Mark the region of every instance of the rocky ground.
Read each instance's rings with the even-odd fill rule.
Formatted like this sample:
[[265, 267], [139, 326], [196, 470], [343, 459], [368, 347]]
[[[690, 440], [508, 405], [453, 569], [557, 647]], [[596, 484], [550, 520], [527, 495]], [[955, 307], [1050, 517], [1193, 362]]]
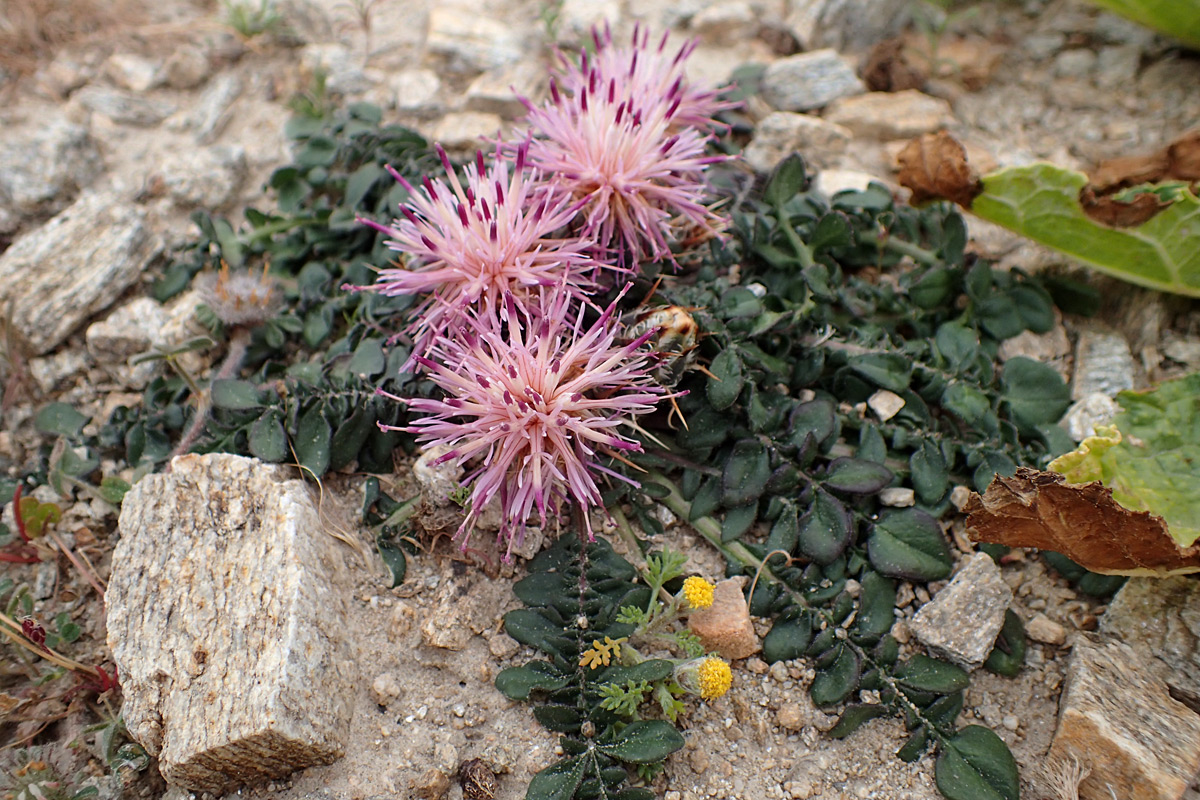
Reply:
[[[634, 20], [701, 42], [689, 65], [695, 80], [721, 83], [749, 64], [767, 68], [745, 114], [758, 126], [745, 158], [762, 171], [795, 149], [820, 169], [819, 184], [829, 192], [875, 179], [894, 186], [894, 156], [911, 136], [946, 128], [966, 144], [973, 162], [984, 168], [1046, 159], [1085, 170], [1102, 160], [1159, 148], [1200, 120], [1200, 58], [1130, 23], [1075, 0], [988, 0], [960, 5], [939, 34], [922, 34], [913, 15], [939, 26], [934, 6], [900, 0], [499, 0], [459, 5], [433, 0], [290, 0], [275, 4], [283, 23], [253, 39], [234, 32], [223, 9], [203, 0], [78, 4], [74, 20], [12, 12], [0, 31], [0, 92], [0, 317], [4, 318], [1, 465], [15, 476], [37, 448], [32, 417], [49, 400], [64, 400], [95, 419], [137, 396], [156, 366], [129, 367], [128, 356], [188, 338], [193, 297], [162, 308], [145, 294], [167, 251], [194, 235], [188, 216], [197, 207], [233, 214], [246, 205], [265, 206], [263, 180], [288, 158], [283, 130], [289, 97], [313, 89], [319, 71], [329, 96], [377, 103], [387, 115], [462, 153], [521, 114], [509, 90], [539, 96], [552, 41], [575, 42], [596, 22], [626, 31]], [[347, 569], [338, 587], [346, 604], [340, 635], [354, 648], [341, 679], [352, 721], [344, 759], [227, 797], [313, 798], [462, 797], [455, 774], [462, 761], [480, 757], [500, 774], [497, 798], [521, 798], [530, 776], [549, 762], [557, 740], [491, 686], [497, 672], [527, 656], [501, 629], [501, 614], [517, 605], [507, 577], [492, 578], [441, 553], [411, 558], [406, 583], [389, 591], [378, 561], [338, 544]], [[898, 721], [875, 721], [841, 742], [821, 736], [836, 719], [811, 706], [805, 689], [813, 673], [803, 662], [769, 665], [753, 657], [735, 665], [734, 691], [686, 713], [687, 748], [669, 760], [660, 787], [667, 798], [936, 798], [930, 758], [906, 765], [892, 756], [906, 736]], [[1026, 798], [1060, 797], [1043, 770], [1055, 731], [1072, 649], [1104, 650], [1076, 634], [1105, 625], [1103, 607], [1032, 556], [1010, 559], [1000, 574], [1033, 638], [1026, 669], [1014, 680], [976, 672], [963, 716], [997, 730], [1018, 757]], [[1049, 335], [1022, 338], [1021, 351], [1059, 364], [1083, 398], [1086, 386], [1110, 393], [1200, 365], [1200, 328], [1194, 305], [1113, 284], [1099, 322], [1066, 321]], [[1118, 747], [1125, 736], [1143, 750], [1145, 797], [1181, 797], [1200, 764], [1200, 739], [1157, 763], [1153, 734], [1137, 730], [1136, 695], [1081, 680], [1080, 714], [1100, 713]], [[68, 594], [92, 664], [108, 658], [101, 603], [74, 571], [51, 565], [10, 570], [44, 603]], [[104, 502], [76, 494], [59, 526], [107, 578], [117, 517]], [[1174, 667], [1195, 667], [1196, 603], [1185, 580], [1174, 611], [1147, 610], [1145, 598], [1123, 604], [1167, 621], [1146, 627], [1144, 646], [1170, 645]], [[1054, 254], [971, 220], [973, 247], [1005, 264], [1037, 269], [1060, 262]], [[323, 524], [365, 544], [351, 512], [361, 481], [339, 475], [322, 501]], [[667, 534], [703, 574], [720, 575], [718, 558], [684, 525]], [[909, 622], [931, 598], [924, 587], [903, 586], [896, 638], [912, 636]], [[1115, 683], [1143, 669], [1146, 654], [1118, 653]], [[909, 38], [887, 58], [869, 59], [874, 44], [902, 32]], [[159, 797], [161, 785], [147, 778], [128, 791]], [[965, 559], [971, 549], [958, 522], [954, 539]], [[412, 479], [399, 474], [393, 495], [405, 496]]]

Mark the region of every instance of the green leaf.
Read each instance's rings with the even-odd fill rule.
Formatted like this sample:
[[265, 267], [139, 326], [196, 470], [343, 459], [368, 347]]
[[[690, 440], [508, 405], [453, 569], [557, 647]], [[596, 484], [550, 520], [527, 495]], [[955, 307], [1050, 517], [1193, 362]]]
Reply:
[[1004, 623], [991, 652], [983, 665], [988, 670], [1007, 677], [1015, 677], [1020, 671], [1024, 663], [1027, 646], [1023, 623], [1020, 617], [1010, 609], [1005, 612]]
[[894, 475], [889, 469], [881, 464], [844, 457], [833, 460], [828, 466], [825, 474], [821, 479], [822, 485], [828, 489], [854, 494], [873, 494], [892, 482]]
[[54, 436], [62, 436], [72, 439], [77, 438], [89, 418], [78, 411], [68, 403], [60, 402], [53, 402], [40, 409], [35, 418], [35, 427], [41, 433]]
[[859, 657], [852, 648], [840, 642], [834, 646], [835, 651], [830, 665], [818, 670], [810, 689], [810, 695], [814, 703], [819, 706], [833, 705], [842, 701], [858, 688], [858, 684], [861, 673], [861, 665]]
[[848, 360], [848, 364], [852, 370], [870, 381], [877, 386], [896, 392], [901, 392], [908, 388], [913, 367], [911, 359], [896, 353], [870, 353], [863, 355], [855, 356]]
[[987, 396], [976, 386], [970, 383], [956, 381], [949, 384], [944, 391], [940, 401], [942, 406], [972, 426], [981, 428], [988, 432], [994, 432], [996, 425], [994, 421], [989, 424], [988, 419], [992, 411], [991, 404]]
[[115, 506], [120, 506], [126, 493], [132, 488], [130, 483], [117, 476], [106, 476], [101, 480], [99, 491], [103, 499], [107, 502]]
[[853, 538], [853, 528], [850, 516], [845, 507], [839, 500], [824, 490], [818, 489], [815, 493], [812, 507], [799, 519], [798, 542], [799, 551], [819, 564], [828, 564], [840, 557]]
[[322, 412], [321, 404], [315, 404], [300, 416], [294, 441], [296, 457], [300, 465], [311, 471], [313, 476], [319, 477], [327, 471], [330, 459], [331, 429]]
[[343, 202], [346, 206], [358, 209], [369, 191], [387, 172], [375, 162], [367, 162], [351, 173], [347, 180]]
[[975, 331], [957, 322], [948, 322], [940, 325], [935, 335], [934, 342], [938, 352], [946, 361], [952, 370], [958, 372], [964, 370], [974, 361], [979, 349], [978, 336]]
[[260, 460], [268, 462], [282, 462], [288, 455], [286, 433], [279, 412], [272, 410], [268, 410], [253, 423], [248, 434], [248, 446], [250, 453]]
[[722, 479], [722, 502], [726, 507], [744, 505], [757, 500], [762, 494], [771, 475], [769, 456], [766, 445], [756, 439], [744, 439], [735, 444], [732, 452], [726, 461]]
[[1014, 422], [1024, 429], [1032, 430], [1039, 424], [1057, 422], [1070, 404], [1070, 391], [1059, 374], [1053, 367], [1022, 356], [1010, 358], [1004, 365], [1001, 376], [1003, 399], [1007, 406]]
[[[1067, 254], [1107, 274], [1148, 288], [1200, 297], [1200, 199], [1185, 187], [1172, 204], [1138, 226], [1116, 228], [1096, 222], [1084, 212], [1078, 197], [1088, 181], [1087, 175], [1044, 162], [997, 171], [982, 178], [983, 191], [971, 204], [972, 213]], [[1110, 6], [1157, 5], [1163, 10], [1180, 6], [1172, 0], [1100, 0]], [[1200, 17], [1192, 10], [1191, 36], [1200, 26]], [[1182, 26], [1174, 35], [1187, 36], [1188, 27]], [[1187, 11], [1177, 17], [1181, 23]]]
[[1188, 45], [1194, 50], [1200, 50], [1200, 2], [1196, 0], [1089, 0], [1094, 4], [1120, 14]]
[[579, 732], [582, 722], [582, 716], [580, 711], [577, 707], [558, 704], [552, 704], [535, 707], [533, 711], [535, 718], [546, 729], [555, 732], [575, 735]]
[[862, 575], [858, 615], [855, 622], [855, 631], [860, 634], [875, 637], [880, 637], [889, 632], [893, 626], [895, 611], [896, 589], [893, 581], [873, 571], [868, 570]]
[[534, 775], [527, 789], [526, 800], [571, 800], [583, 779], [585, 764], [584, 757], [576, 756], [556, 763]]
[[992, 730], [976, 725], [964, 728], [942, 744], [935, 766], [935, 778], [938, 788], [948, 800], [1019, 800], [1019, 778], [1016, 762], [1005, 743]]
[[609, 756], [625, 763], [646, 764], [658, 762], [685, 746], [685, 739], [674, 726], [663, 720], [633, 721], [609, 744], [600, 745], [596, 749]]
[[816, 399], [796, 406], [789, 420], [789, 432], [788, 441], [796, 447], [801, 447], [806, 437], [811, 434], [818, 446], [834, 435], [837, 430], [837, 421], [834, 407], [828, 400]]
[[794, 607], [778, 618], [763, 641], [763, 658], [769, 664], [777, 661], [790, 660], [800, 657], [809, 646], [812, 636], [812, 623], [810, 614]]
[[746, 533], [756, 520], [757, 516], [757, 502], [751, 502], [744, 505], [728, 509], [722, 523], [721, 542], [726, 543], [736, 540]]
[[362, 379], [368, 379], [380, 374], [384, 371], [386, 364], [380, 339], [375, 338], [364, 338], [357, 347], [349, 364], [350, 373]]
[[949, 476], [947, 464], [939, 446], [932, 441], [926, 440], [909, 458], [912, 484], [919, 500], [926, 505], [936, 504], [945, 494], [949, 486]]
[[[798, 541], [798, 511], [794, 503], [788, 502], [772, 526], [764, 547], [768, 553], [775, 551], [782, 551], [790, 554], [796, 546]], [[778, 566], [785, 560], [781, 557], [776, 557], [774, 565]]]
[[894, 677], [903, 685], [917, 690], [945, 694], [964, 690], [969, 684], [969, 677], [966, 671], [959, 667], [921, 654], [916, 654], [907, 660], [900, 663], [894, 670]]
[[928, 731], [926, 726], [922, 725], [914, 731], [914, 732], [896, 754], [898, 759], [904, 762], [909, 763], [913, 762], [920, 758], [926, 749], [928, 742]]
[[528, 645], [550, 655], [560, 655], [560, 644], [565, 642], [564, 631], [533, 609], [516, 609], [505, 614], [504, 619], [505, 632], [520, 643]]
[[360, 407], [338, 426], [331, 438], [329, 470], [339, 470], [350, 464], [358, 454], [372, 432], [377, 431], [374, 413]]
[[853, 240], [852, 230], [847, 216], [839, 211], [832, 211], [821, 217], [807, 243], [814, 254], [827, 249], [849, 246]]
[[827, 735], [835, 739], [839, 739], [847, 737], [868, 721], [888, 715], [891, 710], [886, 706], [875, 704], [852, 704], [847, 706], [838, 722], [829, 730]]
[[706, 386], [706, 395], [712, 407], [718, 410], [725, 410], [732, 406], [740, 394], [744, 384], [744, 376], [742, 362], [734, 347], [727, 347], [713, 359], [710, 369], [713, 375], [708, 378]]
[[390, 588], [395, 588], [401, 585], [405, 580], [407, 567], [407, 557], [405, 551], [399, 546], [388, 539], [381, 532], [376, 539], [376, 547], [391, 577]]
[[219, 379], [212, 382], [211, 397], [214, 408], [233, 410], [247, 410], [259, 408], [263, 406], [258, 388], [253, 384], [247, 381], [232, 379]]
[[1074, 484], [1098, 480], [1112, 490], [1114, 499], [1122, 506], [1133, 511], [1148, 511], [1163, 518], [1173, 539], [1185, 548], [1200, 539], [1200, 500], [1195, 489], [1200, 483], [1200, 372], [1164, 383], [1147, 392], [1121, 392], [1116, 399], [1122, 409], [1111, 426], [1099, 428], [1075, 450], [1052, 461], [1048, 468], [1063, 475]]
[[766, 202], [774, 206], [781, 206], [796, 195], [806, 190], [808, 181], [804, 159], [797, 153], [793, 152], [777, 165], [767, 185], [763, 191], [763, 197]]
[[928, 270], [916, 283], [909, 287], [908, 292], [909, 298], [919, 308], [928, 310], [943, 307], [954, 297], [958, 290], [958, 282], [957, 271], [945, 268]]
[[868, 540], [868, 555], [873, 567], [883, 575], [912, 580], [932, 581], [947, 577], [952, 569], [952, 559], [940, 526], [933, 517], [917, 509], [886, 509], [872, 527]]

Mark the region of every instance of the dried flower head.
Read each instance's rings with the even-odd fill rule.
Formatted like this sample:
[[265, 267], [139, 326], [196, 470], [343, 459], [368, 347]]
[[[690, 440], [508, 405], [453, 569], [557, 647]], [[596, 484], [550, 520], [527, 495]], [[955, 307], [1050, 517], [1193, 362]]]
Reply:
[[651, 356], [640, 348], [650, 334], [623, 344], [617, 342], [616, 300], [585, 330], [579, 314], [569, 314], [570, 294], [555, 288], [523, 302], [508, 294], [499, 313], [460, 314], [461, 329], [439, 336], [417, 360], [447, 395], [441, 399], [399, 399], [422, 416], [404, 429], [428, 445], [446, 444], [453, 448], [440, 457], [472, 468], [464, 481], [471, 484], [470, 509], [457, 534], [465, 542], [482, 510], [494, 497], [499, 499], [503, 521], [500, 536], [511, 550], [521, 542], [528, 517], [535, 509], [542, 523], [568, 500], [585, 509], [602, 503], [595, 477], [601, 473], [628, 480], [601, 463], [601, 454], [641, 450], [640, 444], [620, 433], [638, 415], [652, 411], [656, 402], [667, 395], [650, 377]]
[[229, 326], [257, 325], [274, 317], [282, 307], [283, 297], [277, 281], [268, 274], [268, 264], [264, 263], [261, 273], [256, 275], [248, 271], [232, 272], [227, 263], [222, 260], [220, 272], [216, 273], [206, 273], [197, 278], [196, 286], [202, 300], [222, 323]]
[[392, 175], [412, 193], [409, 204], [400, 208], [404, 218], [387, 227], [366, 219], [359, 220], [392, 237], [387, 246], [408, 255], [408, 266], [380, 269], [375, 285], [351, 288], [376, 290], [388, 296], [431, 294], [415, 315], [413, 330], [418, 355], [456, 320], [463, 309], [480, 304], [495, 307], [508, 292], [520, 297], [533, 287], [566, 285], [567, 291], [582, 297], [598, 264], [586, 253], [584, 243], [553, 236], [576, 214], [578, 204], [568, 196], [553, 191], [526, 165], [529, 143], [517, 145], [512, 163], [498, 148], [493, 162], [487, 166], [481, 152], [465, 170], [464, 181], [460, 181], [441, 146], [436, 147], [446, 169], [446, 179], [426, 180], [418, 190], [393, 170]]
[[705, 113], [704, 95], [685, 88], [676, 64], [651, 57], [643, 35], [641, 45], [631, 48], [603, 47], [603, 62], [585, 64], [565, 77], [562, 89], [552, 79], [550, 100], [538, 107], [525, 100], [529, 112], [525, 121], [534, 137], [529, 150], [530, 162], [582, 203], [579, 237], [595, 243], [598, 258], [615, 261], [620, 268], [633, 269], [641, 260], [672, 260], [670, 245], [682, 232], [697, 240], [718, 234], [723, 221], [704, 204], [706, 193], [704, 174], [709, 165], [726, 157], [704, 155], [708, 136], [689, 122]]
[[699, 695], [704, 701], [721, 697], [730, 689], [732, 682], [732, 673], [728, 663], [718, 657], [707, 656], [686, 660], [675, 667], [674, 678], [681, 687], [690, 693]]
[[681, 589], [681, 594], [691, 609], [701, 609], [710, 607], [713, 603], [715, 586], [703, 578], [696, 576], [686, 578]]

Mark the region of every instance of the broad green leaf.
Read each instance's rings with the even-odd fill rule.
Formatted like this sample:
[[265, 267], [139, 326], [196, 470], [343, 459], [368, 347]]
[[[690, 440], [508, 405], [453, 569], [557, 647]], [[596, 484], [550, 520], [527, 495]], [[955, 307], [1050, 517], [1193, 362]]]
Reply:
[[557, 733], [578, 734], [583, 720], [579, 709], [574, 706], [568, 706], [560, 704], [551, 704], [534, 707], [533, 713], [538, 722], [546, 729]]
[[534, 661], [522, 666], [506, 668], [497, 675], [495, 682], [496, 689], [512, 700], [528, 700], [531, 691], [554, 691], [567, 685], [571, 680], [570, 676], [564, 674], [553, 665], [544, 661]]
[[1007, 677], [1015, 677], [1023, 667], [1027, 646], [1023, 623], [1018, 615], [1011, 610], [1006, 610], [1004, 623], [991, 652], [983, 665], [988, 670]]
[[1048, 468], [1064, 475], [1072, 484], [1099, 481], [1112, 490], [1114, 499], [1122, 506], [1133, 511], [1148, 511], [1163, 518], [1173, 539], [1183, 547], [1191, 546], [1200, 536], [1200, 501], [1195, 488], [1200, 485], [1200, 372], [1176, 380], [1164, 382], [1149, 392], [1121, 392], [1116, 399], [1122, 410], [1110, 427], [1100, 427], [1075, 450], [1052, 461]]
[[894, 620], [894, 609], [896, 598], [896, 589], [893, 581], [873, 571], [867, 570], [861, 580], [861, 592], [858, 613], [855, 624], [855, 633], [866, 636], [879, 637], [887, 633], [892, 627]]
[[943, 742], [935, 766], [935, 778], [938, 788], [948, 800], [1019, 800], [1019, 780], [1016, 762], [1005, 743], [992, 730], [976, 725], [964, 728], [952, 737]]
[[527, 789], [526, 800], [569, 800], [573, 797], [583, 778], [586, 763], [582, 757], [576, 756], [556, 763], [534, 775]]
[[282, 462], [288, 455], [286, 434], [282, 421], [278, 412], [270, 409], [252, 424], [248, 436], [248, 446], [251, 454], [262, 461], [271, 462]]
[[1124, 16], [1186, 44], [1193, 49], [1200, 50], [1200, 0], [1089, 0], [1094, 4]]
[[[1099, 271], [1148, 288], [1200, 297], [1200, 198], [1183, 188], [1171, 205], [1138, 226], [1115, 228], [1096, 222], [1085, 213], [1078, 198], [1089, 179], [1084, 174], [1045, 163], [1003, 169], [982, 178], [983, 192], [974, 199], [970, 209], [974, 214], [1076, 258]], [[1188, 11], [1168, 12], [1184, 4], [1192, 6], [1190, 31], [1200, 36], [1200, 17], [1192, 0], [1093, 0], [1109, 6], [1157, 6], [1161, 14], [1179, 19], [1177, 36], [1186, 36], [1189, 29], [1182, 24]]]
[[89, 418], [78, 411], [68, 403], [60, 402], [53, 402], [40, 409], [35, 418], [35, 427], [40, 433], [71, 438], [77, 437]]
[[853, 528], [849, 513], [841, 502], [826, 491], [818, 489], [815, 494], [812, 506], [799, 520], [798, 541], [798, 550], [819, 564], [830, 564], [843, 553], [853, 537]]
[[757, 500], [762, 494], [771, 473], [768, 451], [765, 445], [756, 439], [744, 439], [735, 444], [733, 451], [726, 462], [722, 478], [722, 503], [727, 506], [743, 505]]
[[685, 739], [674, 726], [664, 720], [633, 721], [622, 731], [612, 743], [598, 746], [597, 750], [622, 762], [641, 764], [659, 762], [685, 745]]
[[769, 663], [797, 658], [802, 655], [809, 646], [812, 636], [812, 624], [810, 615], [794, 607], [778, 618], [763, 641], [763, 658]]
[[827, 666], [819, 669], [810, 688], [810, 695], [814, 703], [819, 706], [827, 706], [841, 702], [858, 688], [859, 678], [861, 674], [861, 663], [858, 655], [852, 648], [843, 643], [839, 643], [835, 646], [831, 661]]
[[858, 729], [861, 725], [870, 720], [888, 715], [890, 711], [887, 706], [876, 704], [852, 704], [847, 706], [838, 722], [827, 733], [832, 738], [839, 739], [844, 738]]
[[893, 479], [893, 473], [881, 464], [844, 457], [833, 460], [829, 465], [825, 474], [821, 480], [822, 485], [828, 489], [853, 494], [871, 494], [887, 486]]
[[376, 547], [391, 577], [390, 588], [396, 588], [404, 582], [407, 570], [407, 556], [403, 548], [380, 533], [376, 539]]
[[743, 365], [734, 347], [728, 347], [713, 359], [710, 369], [712, 374], [707, 381], [706, 392], [709, 402], [716, 410], [725, 410], [734, 404], [741, 392], [744, 382]]
[[865, 355], [853, 356], [847, 363], [853, 371], [880, 387], [895, 392], [901, 392], [908, 388], [913, 366], [911, 360], [904, 356], [896, 353], [870, 353]]
[[895, 667], [894, 676], [901, 684], [914, 689], [942, 694], [947, 694], [965, 689], [969, 683], [969, 677], [965, 670], [957, 666], [921, 654], [917, 654]]
[[868, 540], [868, 553], [872, 566], [883, 575], [914, 580], [937, 580], [949, 576], [953, 561], [938, 522], [926, 513], [916, 509], [909, 509], [886, 510], [872, 527]]
[[949, 487], [948, 466], [939, 446], [931, 441], [925, 441], [912, 455], [909, 460], [913, 488], [921, 502], [928, 505], [936, 504], [943, 496]]
[[[1057, 422], [1070, 404], [1070, 391], [1054, 367], [1021, 356], [1008, 359], [1002, 371], [1003, 398], [1016, 424], [1032, 433], [1038, 424]], [[1196, 223], [1200, 226], [1200, 216]]]
[[211, 388], [211, 397], [213, 405], [217, 408], [232, 410], [247, 410], [262, 407], [263, 403], [260, 399], [260, 393], [255, 385], [247, 381], [232, 379], [220, 379], [214, 381]]
[[805, 189], [808, 183], [806, 168], [803, 158], [797, 153], [792, 153], [777, 165], [763, 193], [764, 200], [772, 205], [780, 206]]
[[907, 763], [915, 762], [924, 753], [928, 743], [928, 731], [926, 726], [922, 725], [914, 732], [896, 754], [898, 759]]
[[331, 430], [329, 423], [325, 420], [320, 404], [315, 404], [299, 417], [294, 444], [296, 456], [300, 465], [311, 471], [313, 476], [319, 477], [325, 473], [328, 468], [330, 460]]

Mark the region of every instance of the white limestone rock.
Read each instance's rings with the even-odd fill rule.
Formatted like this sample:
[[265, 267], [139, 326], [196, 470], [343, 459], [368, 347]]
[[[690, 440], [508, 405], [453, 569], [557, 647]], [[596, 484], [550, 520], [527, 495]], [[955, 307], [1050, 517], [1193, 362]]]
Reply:
[[175, 111], [175, 106], [169, 102], [144, 96], [131, 91], [97, 85], [88, 85], [72, 95], [71, 102], [79, 105], [116, 123], [140, 127], [148, 127], [156, 125]]
[[44, 354], [56, 347], [89, 318], [103, 310], [132, 285], [161, 249], [161, 240], [146, 227], [143, 212], [113, 193], [88, 193], [49, 222], [17, 239], [0, 257], [0, 309], [12, 304], [12, 322], [36, 354]]
[[351, 588], [339, 544], [325, 532], [308, 489], [285, 468], [229, 454], [189, 455], [173, 459], [171, 472], [146, 476], [125, 497], [106, 601], [108, 642], [120, 671], [125, 701], [123, 713], [131, 735], [158, 759], [163, 778], [194, 792], [222, 793], [235, 786], [283, 776], [310, 765], [330, 763], [341, 756], [352, 713], [351, 702], [359, 677], [341, 633]]
[[882, 140], [907, 139], [942, 129], [954, 123], [954, 118], [950, 103], [943, 99], [933, 97], [911, 89], [897, 92], [874, 92], [838, 100], [827, 109], [825, 118], [850, 130], [854, 136]]
[[161, 173], [166, 191], [177, 206], [188, 210], [196, 208], [215, 211], [222, 208], [235, 199], [245, 177], [247, 166], [245, 150], [239, 145], [216, 145], [206, 148], [181, 151], [176, 158], [161, 164]]
[[928, 603], [923, 606], [909, 623], [910, 629], [925, 646], [935, 653], [968, 670], [976, 669], [986, 660], [1003, 625], [1004, 617], [1012, 599], [1012, 590], [1003, 579], [1000, 569], [986, 553], [979, 552], [969, 557], [954, 578]]
[[807, 50], [824, 47], [835, 48], [843, 51], [867, 49], [879, 41], [900, 32], [908, 22], [911, 11], [911, 0], [792, 0], [786, 20], [786, 24], [803, 48]]
[[757, 171], [769, 172], [784, 158], [794, 152], [799, 152], [807, 163], [819, 168], [831, 166], [846, 152], [851, 138], [851, 132], [845, 128], [812, 115], [781, 111], [766, 115], [756, 126], [753, 138], [743, 152], [744, 160]]
[[33, 216], [60, 211], [104, 169], [95, 141], [86, 127], [71, 122], [61, 114], [49, 113], [39, 116], [35, 126], [13, 125], [0, 130], [0, 214], [0, 232], [16, 231], [24, 219]]
[[866, 89], [849, 62], [832, 49], [823, 49], [783, 58], [769, 65], [763, 75], [761, 83], [761, 96], [774, 108], [785, 111], [809, 111], [823, 107], [837, 99], [863, 93]]
[[445, 68], [452, 72], [472, 74], [518, 62], [526, 55], [526, 45], [522, 36], [505, 22], [482, 15], [476, 7], [440, 4], [430, 9], [429, 30], [426, 46], [429, 53], [442, 61]]

